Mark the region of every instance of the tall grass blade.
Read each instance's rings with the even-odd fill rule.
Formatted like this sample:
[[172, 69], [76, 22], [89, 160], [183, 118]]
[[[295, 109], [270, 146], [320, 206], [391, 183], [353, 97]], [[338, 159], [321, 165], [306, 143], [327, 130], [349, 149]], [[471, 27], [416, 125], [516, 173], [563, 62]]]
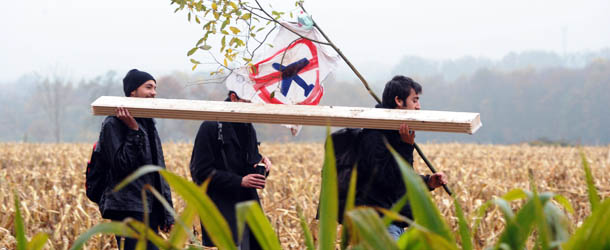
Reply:
[[389, 234], [386, 227], [376, 211], [371, 208], [355, 208], [347, 213], [353, 223], [355, 230], [361, 239], [361, 243], [365, 245], [369, 249], [398, 249], [396, 244]]
[[[239, 228], [243, 230], [243, 226], [246, 221], [248, 225], [262, 249], [269, 250], [282, 250], [279, 240], [270, 223], [264, 214], [258, 202], [256, 201], [244, 201], [246, 202], [241, 202], [236, 205], [237, 221], [238, 225], [243, 225]], [[243, 231], [240, 230], [239, 234], [242, 235]]]
[[343, 223], [341, 235], [341, 242], [340, 246], [342, 250], [347, 248], [350, 242], [349, 231], [351, 227], [351, 223], [346, 215], [347, 211], [349, 211], [354, 208], [355, 204], [356, 189], [357, 177], [357, 165], [355, 165], [352, 170], [351, 173], [349, 187], [347, 197], [345, 204], [342, 221]]
[[308, 226], [305, 217], [304, 217], [302, 208], [297, 204], [297, 213], [300, 221], [301, 229], [302, 227], [305, 243], [305, 245], [308, 250], [314, 250], [315, 248], [312, 234], [309, 227]]
[[136, 231], [139, 235], [138, 247], [142, 242], [145, 250], [147, 241], [152, 242], [156, 246], [161, 249], [171, 249], [171, 244], [158, 235], [150, 228], [142, 222], [132, 219], [128, 219], [124, 221], [128, 226]]
[[610, 199], [605, 199], [599, 206], [583, 223], [574, 233], [570, 239], [562, 247], [567, 250], [588, 249], [610, 249]]
[[546, 221], [548, 225], [549, 231], [549, 236], [551, 241], [550, 248], [555, 248], [569, 239], [570, 235], [569, 229], [571, 228], [570, 222], [565, 214], [560, 208], [551, 202], [547, 202], [544, 208], [544, 212], [546, 216]]
[[[173, 208], [169, 203], [155, 188], [151, 186], [147, 186], [147, 188], [156, 198], [171, 215], [175, 220], [175, 224], [179, 224], [173, 228], [175, 229], [179, 228], [182, 229], [177, 231], [185, 233], [192, 239], [195, 238], [191, 231], [189, 227], [192, 226], [194, 218], [195, 212], [192, 208], [191, 210], [192, 216], [186, 217], [187, 221], [183, 220], [182, 217], [179, 217]], [[186, 240], [186, 236], [182, 239]], [[187, 206], [188, 208], [188, 203]]]
[[472, 234], [468, 225], [469, 224], [464, 215], [461, 205], [455, 195], [453, 197], [455, 208], [455, 212], [458, 218], [458, 223], [460, 236], [462, 244], [462, 250], [472, 250]]
[[406, 188], [414, 218], [418, 224], [439, 235], [450, 242], [455, 242], [451, 232], [442, 217], [438, 209], [434, 204], [428, 190], [421, 177], [415, 173], [406, 161], [387, 143], [387, 146], [396, 160], [401, 171]]
[[49, 236], [47, 235], [49, 234], [43, 233], [42, 232], [37, 234], [27, 243], [27, 249], [30, 250], [42, 250], [47, 241]]
[[598, 195], [596, 187], [595, 187], [593, 178], [589, 164], [583, 151], [581, 149], [580, 154], [581, 158], [584, 171], [585, 171], [585, 179], [587, 184], [588, 190], [588, 194], [591, 207], [591, 212], [594, 212], [600, 202], [600, 199]]
[[183, 246], [189, 236], [191, 239], [191, 241], [198, 242], [198, 241], [192, 233], [191, 227], [194, 223], [196, 214], [196, 209], [191, 205], [187, 204], [183, 212], [178, 219], [184, 223], [185, 227], [178, 227], [174, 226], [170, 233], [169, 240], [170, 244], [175, 247]]
[[27, 244], [27, 240], [25, 234], [25, 228], [22, 215], [21, 214], [20, 206], [20, 202], [16, 191], [14, 191], [14, 198], [15, 216], [14, 221], [15, 219], [14, 225], [17, 243], [17, 249], [20, 250], [26, 250]]
[[157, 166], [151, 165], [147, 165], [145, 166], [139, 167], [138, 169], [128, 176], [118, 184], [117, 185], [113, 190], [113, 192], [117, 192], [136, 179], [146, 174], [163, 170], [163, 168]]
[[320, 193], [320, 227], [318, 236], [319, 242], [319, 249], [326, 250], [334, 250], [336, 237], [338, 210], [338, 191], [336, 165], [333, 143], [330, 134], [330, 127], [327, 127], [327, 137], [325, 145], [325, 152], [324, 163], [322, 173], [322, 185]]
[[213, 243], [220, 249], [236, 249], [232, 234], [227, 222], [213, 202], [203, 190], [195, 184], [177, 175], [165, 170], [161, 170], [160, 173], [165, 179], [175, 192], [179, 194], [187, 203], [195, 207], [203, 225], [204, 225], [205, 230], [210, 237]]
[[125, 223], [121, 222], [111, 222], [107, 223], [102, 223], [95, 226], [79, 236], [74, 242], [71, 248], [73, 250], [81, 249], [88, 240], [95, 235], [100, 234], [113, 234], [119, 236], [134, 238], [138, 237], [137, 233], [132, 229], [128, 227]]
[[538, 194], [534, 176], [532, 169], [529, 169], [529, 175], [530, 185], [533, 193], [534, 211], [535, 211], [537, 227], [538, 231], [537, 244], [541, 249], [545, 250], [549, 249], [549, 242], [550, 242], [548, 230], [548, 226], [546, 220], [546, 216], [543, 209], [544, 206], [541, 201]]

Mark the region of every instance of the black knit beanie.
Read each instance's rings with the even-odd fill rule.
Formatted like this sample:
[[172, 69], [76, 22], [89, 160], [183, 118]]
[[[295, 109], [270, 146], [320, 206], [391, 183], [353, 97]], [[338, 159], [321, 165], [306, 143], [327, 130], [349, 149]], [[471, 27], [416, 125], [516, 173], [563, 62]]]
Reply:
[[150, 74], [143, 71], [140, 71], [136, 69], [131, 69], [124, 78], [123, 81], [123, 85], [125, 96], [129, 97], [131, 92], [135, 90], [147, 81], [150, 80], [156, 81]]

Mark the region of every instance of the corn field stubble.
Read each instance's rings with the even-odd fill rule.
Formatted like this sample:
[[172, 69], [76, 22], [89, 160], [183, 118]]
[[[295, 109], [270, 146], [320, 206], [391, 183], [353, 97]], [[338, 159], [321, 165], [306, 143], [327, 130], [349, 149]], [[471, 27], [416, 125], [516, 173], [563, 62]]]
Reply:
[[[0, 143], [0, 247], [15, 249], [13, 199], [11, 190], [16, 190], [21, 202], [27, 237], [42, 231], [49, 233], [48, 249], [67, 249], [80, 234], [102, 221], [96, 205], [88, 200], [84, 191], [84, 171], [91, 152], [92, 144], [42, 144]], [[472, 226], [474, 213], [481, 204], [514, 188], [529, 189], [527, 173], [529, 168], [534, 170], [538, 190], [555, 192], [569, 199], [576, 211], [568, 216], [575, 227], [579, 225], [590, 212], [583, 172], [577, 147], [536, 147], [524, 145], [423, 144], [422, 148], [435, 167], [448, 175], [451, 187], [456, 194]], [[320, 188], [323, 144], [261, 144], [261, 152], [270, 157], [274, 165], [265, 189], [260, 191], [263, 208], [280, 238], [284, 249], [300, 249], [304, 247], [301, 229], [296, 211], [297, 204], [301, 206], [313, 230], [313, 236], [317, 235], [315, 218]], [[602, 199], [610, 197], [610, 146], [582, 148], [590, 162], [596, 186]], [[167, 169], [190, 179], [188, 167], [193, 144], [183, 143], [167, 143], [163, 145]], [[502, 213], [494, 208], [488, 211], [475, 235], [474, 244], [477, 249], [494, 244], [504, 226]], [[457, 236], [457, 221], [451, 199], [441, 188], [432, 192], [437, 205]], [[112, 236], [96, 236], [88, 244], [89, 249], [111, 249], [116, 247]], [[430, 173], [421, 159], [416, 156], [415, 169], [425, 175]], [[179, 213], [184, 209], [184, 202], [174, 197], [174, 206]]]

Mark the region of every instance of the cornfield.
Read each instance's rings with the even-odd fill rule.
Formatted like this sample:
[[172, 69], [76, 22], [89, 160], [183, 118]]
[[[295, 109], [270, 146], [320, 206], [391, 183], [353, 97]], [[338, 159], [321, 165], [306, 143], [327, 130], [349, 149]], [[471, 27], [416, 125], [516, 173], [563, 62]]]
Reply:
[[[96, 205], [87, 199], [84, 192], [84, 171], [91, 152], [91, 144], [38, 144], [0, 143], [0, 248], [15, 249], [13, 189], [19, 197], [28, 237], [42, 231], [49, 234], [48, 249], [68, 249], [79, 235], [102, 221]], [[423, 144], [421, 146], [435, 166], [447, 174], [452, 188], [472, 224], [475, 210], [485, 202], [514, 188], [529, 189], [528, 169], [533, 169], [538, 190], [561, 194], [570, 200], [575, 212], [568, 216], [574, 226], [578, 226], [590, 212], [579, 149], [572, 147], [536, 147], [525, 145], [502, 146], [463, 144]], [[274, 164], [265, 189], [260, 192], [263, 208], [279, 236], [283, 249], [303, 249], [303, 238], [296, 210], [297, 205], [301, 207], [313, 231], [313, 235], [317, 235], [315, 217], [320, 189], [321, 171], [323, 156], [323, 144], [261, 144], [261, 152], [270, 157]], [[591, 166], [596, 186], [602, 199], [610, 197], [610, 147], [583, 147]], [[493, 244], [504, 227], [502, 213], [495, 208], [488, 211], [474, 237], [475, 248], [480, 249]], [[190, 179], [188, 168], [192, 145], [184, 143], [171, 143], [163, 145], [168, 170]], [[451, 198], [441, 188], [432, 192], [437, 206], [453, 230], [457, 233], [457, 223]], [[109, 249], [117, 247], [112, 236], [96, 236], [88, 244], [89, 249]], [[422, 160], [416, 157], [415, 167], [418, 173], [429, 173]], [[174, 195], [174, 205], [178, 213], [183, 210], [185, 204]]]

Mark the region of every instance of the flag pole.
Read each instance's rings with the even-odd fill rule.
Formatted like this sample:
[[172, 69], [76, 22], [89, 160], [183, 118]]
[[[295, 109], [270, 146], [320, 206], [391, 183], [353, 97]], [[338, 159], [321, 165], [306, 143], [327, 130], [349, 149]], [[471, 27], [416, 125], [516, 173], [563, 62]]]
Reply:
[[[367, 82], [364, 78], [348, 59], [345, 56], [338, 47], [335, 46], [335, 45], [322, 30], [312, 18], [313, 26], [321, 33], [324, 38], [328, 43], [328, 45], [332, 47], [347, 64], [350, 68], [356, 75], [361, 81], [369, 93], [377, 102], [377, 103], [381, 104], [381, 101], [373, 91], [372, 91]], [[429, 169], [430, 169], [432, 173], [437, 173], [436, 169], [434, 168], [418, 145], [414, 142], [414, 147], [420, 156], [424, 161]], [[446, 184], [442, 184], [444, 189], [451, 197], [453, 194], [452, 192]], [[307, 12], [300, 1], [299, 6], [306, 14]]]

